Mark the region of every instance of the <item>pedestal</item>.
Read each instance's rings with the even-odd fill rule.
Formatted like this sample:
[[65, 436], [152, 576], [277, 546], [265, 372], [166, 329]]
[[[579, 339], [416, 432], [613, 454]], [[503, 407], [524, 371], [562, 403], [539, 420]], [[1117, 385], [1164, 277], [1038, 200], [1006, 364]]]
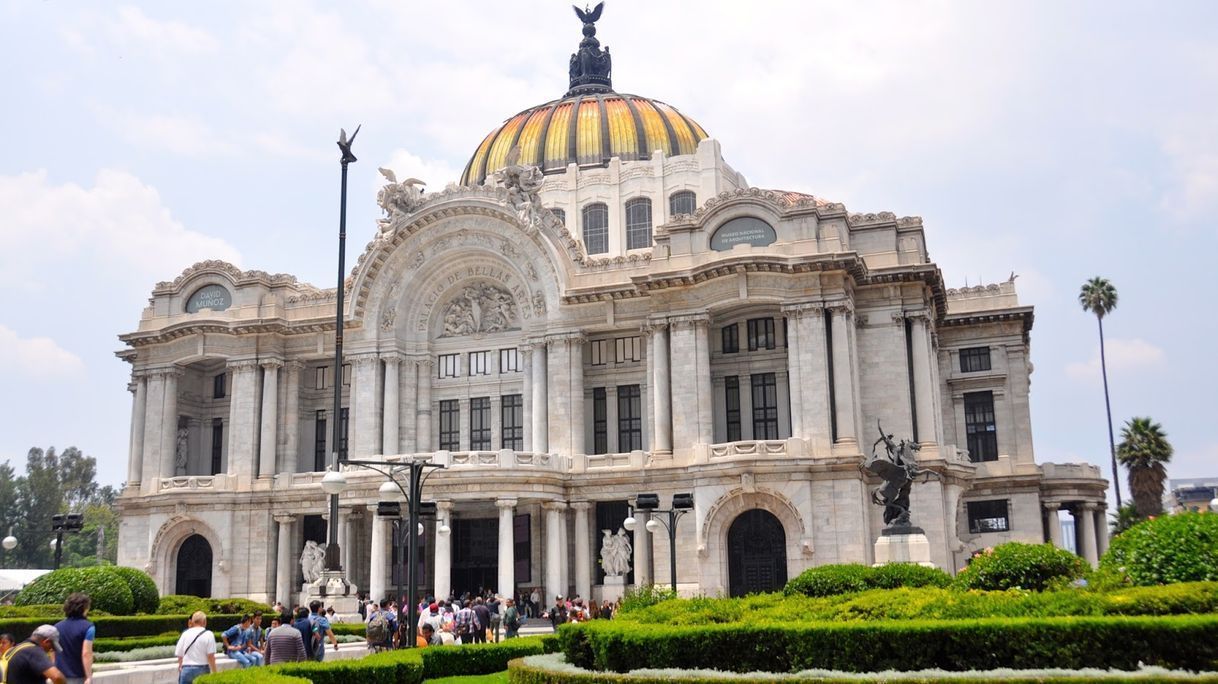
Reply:
[[357, 587], [347, 582], [343, 571], [337, 571], [323, 571], [319, 582], [303, 584], [300, 596], [302, 605], [307, 607], [314, 600], [321, 601], [325, 607], [332, 607], [337, 615], [344, 621], [359, 620], [358, 609]]
[[623, 597], [626, 585], [626, 578], [623, 576], [606, 576], [600, 592], [602, 600], [607, 600], [612, 604]]
[[920, 528], [912, 527], [886, 529], [882, 531], [881, 536], [875, 543], [874, 548], [875, 566], [896, 562], [913, 563], [928, 567], [935, 567], [930, 558], [930, 547], [929, 540]]

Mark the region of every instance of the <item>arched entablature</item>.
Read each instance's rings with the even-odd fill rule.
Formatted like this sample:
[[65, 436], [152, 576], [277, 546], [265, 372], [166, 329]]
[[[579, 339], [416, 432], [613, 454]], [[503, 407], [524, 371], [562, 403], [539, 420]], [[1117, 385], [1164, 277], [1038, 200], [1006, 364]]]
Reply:
[[144, 569], [154, 580], [162, 594], [172, 593], [176, 578], [178, 553], [183, 543], [193, 535], [199, 535], [206, 539], [212, 550], [213, 569], [212, 578], [212, 596], [229, 596], [228, 568], [226, 547], [222, 539], [208, 523], [194, 515], [178, 514], [172, 516], [159, 527], [150, 546], [150, 554]]
[[810, 525], [792, 501], [783, 493], [763, 487], [737, 487], [723, 494], [707, 509], [696, 531], [699, 557], [704, 559], [702, 587], [712, 592], [717, 588], [723, 591], [727, 586], [729, 573], [727, 547], [728, 530], [739, 515], [751, 509], [762, 509], [774, 515], [781, 523], [784, 530], [788, 577], [795, 577], [810, 565], [813, 549]]
[[[735, 244], [749, 244], [758, 247], [812, 240], [818, 241], [814, 254], [828, 248], [835, 251], [843, 245], [836, 239], [824, 245], [819, 244], [821, 236], [818, 226], [822, 218], [844, 216], [844, 207], [806, 194], [751, 188], [723, 192], [708, 200], [691, 215], [680, 215], [657, 231], [656, 244], [664, 246], [671, 256], [690, 253], [721, 252], [726, 257]], [[715, 236], [726, 226], [736, 224], [719, 239]]]

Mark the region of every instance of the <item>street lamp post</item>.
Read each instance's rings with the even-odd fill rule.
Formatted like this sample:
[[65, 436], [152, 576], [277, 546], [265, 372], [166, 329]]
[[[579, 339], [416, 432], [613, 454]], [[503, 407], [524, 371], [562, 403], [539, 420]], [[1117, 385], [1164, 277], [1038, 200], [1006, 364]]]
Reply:
[[[694, 508], [692, 493], [682, 493], [674, 494], [671, 509], [658, 509], [659, 501], [658, 495], [650, 493], [636, 495], [635, 509], [648, 511], [654, 514], [667, 514], [667, 520], [652, 518], [646, 523], [645, 528], [649, 533], [657, 533], [662, 526], [667, 530], [669, 542], [670, 578], [672, 590], [677, 592], [676, 547], [676, 536], [677, 524], [681, 516]], [[625, 529], [633, 531], [637, 528], [637, 522], [632, 513], [623, 523]]]
[[[337, 143], [342, 154], [340, 159], [341, 171], [340, 212], [335, 327], [335, 357], [333, 371], [333, 426], [332, 439], [333, 447], [331, 461], [332, 472], [339, 471], [340, 451], [343, 433], [343, 422], [341, 418], [341, 402], [343, 341], [344, 325], [343, 316], [345, 288], [345, 258], [347, 185], [348, 165], [358, 160], [352, 153], [351, 146], [361, 127], [357, 126], [349, 140], [344, 129], [340, 129], [340, 137]], [[332, 572], [341, 571], [341, 553], [338, 541], [339, 498], [337, 493], [331, 493], [329, 501], [329, 521], [325, 557], [325, 569]]]
[[[61, 563], [63, 538], [65, 533], [78, 533], [83, 527], [83, 514], [54, 514], [52, 518], [52, 530], [56, 535], [54, 542], [54, 559], [53, 570], [58, 570]], [[7, 539], [3, 542], [7, 545]]]

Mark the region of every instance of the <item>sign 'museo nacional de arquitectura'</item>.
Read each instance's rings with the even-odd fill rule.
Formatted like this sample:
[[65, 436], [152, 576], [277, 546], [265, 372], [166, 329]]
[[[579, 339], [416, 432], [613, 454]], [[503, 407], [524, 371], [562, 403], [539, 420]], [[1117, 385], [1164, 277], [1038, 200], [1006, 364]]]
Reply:
[[[869, 497], [881, 481], [858, 468], [872, 452], [876, 426], [918, 443], [917, 466], [936, 476], [917, 479], [910, 496], [915, 520], [930, 542], [930, 562], [952, 573], [976, 549], [1011, 540], [1063, 543], [1059, 515], [1073, 515], [1079, 552], [1093, 563], [1105, 546], [1104, 481], [1093, 465], [1036, 463], [1029, 410], [1031, 307], [1018, 302], [1014, 281], [952, 290], [928, 255], [923, 221], [886, 212], [853, 214], [840, 203], [796, 192], [751, 187], [724, 159], [720, 145], [693, 118], [660, 100], [616, 92], [609, 78], [609, 58], [586, 25], [565, 96], [512, 115], [477, 145], [457, 184], [424, 194], [409, 183], [390, 183], [378, 200], [384, 210], [346, 284], [344, 364], [333, 368], [335, 291], [206, 259], [156, 287], [135, 331], [121, 335], [133, 399], [129, 469], [121, 499], [119, 564], [147, 569], [163, 592], [292, 601], [302, 592], [301, 552], [337, 525], [343, 568], [359, 590], [383, 597], [396, 583], [394, 534], [375, 514], [381, 475], [352, 469], [334, 521], [320, 484], [332, 448], [358, 459], [424, 458], [448, 466], [428, 479], [424, 495], [439, 509], [420, 537], [420, 592], [442, 596], [482, 588], [601, 598], [625, 584], [666, 583], [669, 547], [642, 530], [617, 535], [637, 493], [692, 493], [694, 506], [676, 529], [678, 583], [683, 591], [734, 594], [775, 589], [809, 566], [841, 562], [873, 563], [884, 522]], [[613, 540], [612, 566], [626, 573], [605, 581], [601, 539]], [[340, 383], [343, 408], [333, 415], [333, 384]], [[342, 444], [331, 444], [335, 420], [341, 421]]]

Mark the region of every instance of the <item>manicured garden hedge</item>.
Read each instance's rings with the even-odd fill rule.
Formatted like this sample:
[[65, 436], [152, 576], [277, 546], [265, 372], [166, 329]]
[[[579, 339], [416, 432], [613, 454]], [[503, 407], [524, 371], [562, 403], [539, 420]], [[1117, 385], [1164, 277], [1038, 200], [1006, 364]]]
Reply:
[[165, 615], [172, 615], [189, 614], [201, 610], [208, 614], [236, 614], [261, 612], [265, 615], [270, 615], [272, 611], [272, 606], [251, 600], [242, 598], [204, 598], [186, 595], [168, 595], [160, 597], [158, 608], [148, 612]]
[[705, 668], [741, 672], [761, 671], [792, 672], [813, 668], [855, 672], [934, 669], [967, 670], [1098, 667], [1130, 670], [1142, 663], [1175, 669], [1212, 670], [1218, 665], [1218, 615], [1142, 618], [1110, 617], [794, 624], [755, 623], [690, 627], [674, 627], [599, 621], [562, 626], [558, 637], [567, 661], [580, 668], [621, 672], [641, 668]]
[[[189, 615], [152, 615], [148, 616], [110, 616], [90, 618], [97, 627], [97, 638], [150, 637], [170, 633], [179, 633], [185, 629]], [[53, 624], [62, 618], [62, 610], [58, 617], [39, 617], [6, 619], [0, 620], [0, 632], [11, 633], [20, 640], [27, 638], [32, 631], [42, 624]], [[221, 631], [238, 622], [241, 615], [208, 615], [208, 627], [214, 630]]]
[[14, 601], [15, 605], [62, 604], [70, 593], [83, 592], [90, 596], [93, 606], [113, 615], [129, 615], [133, 612], [134, 600], [127, 578], [108, 566], [96, 566], [85, 568], [65, 568], [42, 575], [26, 586], [19, 592]]
[[115, 566], [105, 567], [108, 572], [116, 574], [124, 580], [132, 594], [133, 600], [133, 612], [139, 614], [154, 614], [158, 610], [160, 597], [155, 583], [149, 575], [141, 570], [129, 567]]
[[1058, 548], [1051, 544], [1034, 544], [1015, 542], [1009, 542], [986, 550], [971, 559], [967, 567], [957, 575], [956, 581], [959, 586], [970, 589], [999, 590], [1017, 588], [1040, 591], [1083, 577], [1087, 567], [1082, 558], [1064, 549]]
[[[248, 684], [266, 682], [277, 684], [296, 684], [302, 680], [318, 684], [417, 684], [427, 679], [446, 677], [487, 674], [506, 670], [509, 660], [555, 650], [558, 642], [553, 638], [526, 637], [497, 643], [434, 647], [393, 651], [371, 655], [358, 659], [317, 663], [313, 662], [294, 663], [244, 670], [232, 670], [199, 678], [199, 684]], [[287, 676], [286, 680], [270, 680], [267, 675]]]
[[952, 582], [951, 576], [941, 570], [910, 563], [891, 563], [875, 567], [855, 563], [822, 565], [808, 569], [788, 582], [783, 591], [788, 595], [800, 594], [813, 597], [822, 597], [882, 588], [915, 587], [931, 586], [946, 587]]

